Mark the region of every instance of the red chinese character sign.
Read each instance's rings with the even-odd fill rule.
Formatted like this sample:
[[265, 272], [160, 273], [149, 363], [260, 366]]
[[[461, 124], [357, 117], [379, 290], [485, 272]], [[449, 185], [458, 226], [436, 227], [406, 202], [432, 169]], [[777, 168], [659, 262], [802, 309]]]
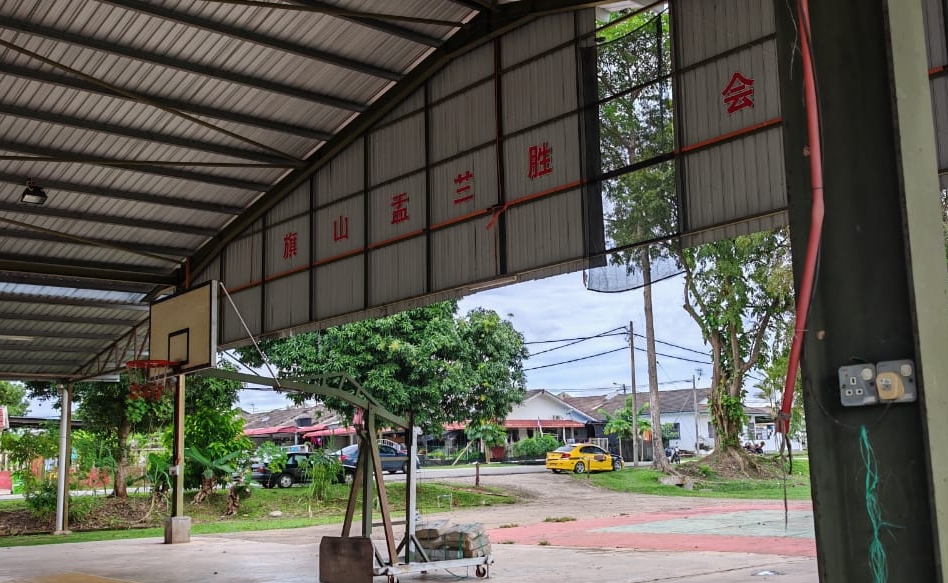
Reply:
[[456, 186], [455, 193], [454, 204], [461, 204], [465, 202], [473, 200], [474, 196], [473, 189], [473, 173], [469, 169], [465, 172], [457, 175], [453, 182]]
[[727, 109], [727, 114], [732, 114], [746, 108], [754, 108], [754, 79], [743, 76], [740, 72], [734, 72], [730, 80], [725, 88], [722, 92], [723, 102]]
[[529, 160], [528, 177], [534, 179], [552, 172], [552, 148], [548, 146], [547, 142], [543, 142], [542, 144], [529, 146]]
[[297, 255], [297, 232], [291, 232], [284, 235], [283, 244], [284, 242], [283, 255], [283, 259], [286, 260], [291, 258]]
[[340, 215], [339, 218], [333, 221], [333, 240], [334, 242], [350, 238], [349, 237], [349, 216]]
[[392, 213], [391, 224], [397, 224], [408, 220], [409, 218], [407, 204], [408, 206], [409, 198], [406, 192], [403, 192], [392, 196], [392, 203], [391, 201]]

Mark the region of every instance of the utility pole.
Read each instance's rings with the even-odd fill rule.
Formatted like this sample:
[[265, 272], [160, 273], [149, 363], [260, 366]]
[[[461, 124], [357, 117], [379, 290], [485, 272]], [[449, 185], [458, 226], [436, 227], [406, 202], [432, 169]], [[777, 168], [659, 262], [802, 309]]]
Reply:
[[632, 401], [633, 411], [632, 418], [633, 440], [633, 450], [632, 454], [633, 460], [633, 467], [637, 467], [639, 457], [638, 454], [638, 426], [637, 419], [638, 415], [637, 404], [637, 393], [635, 375], [634, 340], [633, 327], [633, 323], [630, 319], [629, 326], [629, 344], [630, 348], [631, 380]]
[[697, 375], [693, 374], [693, 398], [694, 414], [695, 436], [695, 449], [694, 451], [696, 457], [699, 452], [698, 415], [697, 401], [696, 382], [696, 376]]

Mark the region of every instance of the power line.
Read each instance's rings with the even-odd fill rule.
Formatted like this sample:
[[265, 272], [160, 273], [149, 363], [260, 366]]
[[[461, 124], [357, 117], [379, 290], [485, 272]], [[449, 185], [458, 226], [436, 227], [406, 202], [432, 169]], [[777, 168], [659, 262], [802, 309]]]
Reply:
[[[620, 336], [626, 335], [625, 327], [619, 327], [596, 335], [584, 337], [571, 338], [535, 341], [524, 342], [524, 345], [541, 344], [555, 343], [577, 341], [582, 341], [601, 337]], [[624, 330], [621, 332], [616, 332], [616, 330]]]
[[598, 357], [617, 352], [626, 350], [628, 348], [624, 346], [623, 347], [608, 351], [560, 362], [532, 367], [522, 369], [525, 371], [535, 370], [545, 368], [562, 365]]
[[[703, 355], [707, 355], [707, 351], [703, 351], [682, 346], [678, 345], [665, 341], [655, 339], [656, 343], [665, 345], [676, 348], [682, 350], [694, 353]], [[646, 339], [646, 336], [638, 333], [634, 333], [634, 336], [641, 338]]]
[[551, 348], [533, 354], [530, 356], [535, 356], [568, 347], [592, 339], [623, 334], [625, 333], [611, 334], [617, 330], [621, 330], [623, 328], [616, 328], [591, 337], [575, 339], [567, 344]]

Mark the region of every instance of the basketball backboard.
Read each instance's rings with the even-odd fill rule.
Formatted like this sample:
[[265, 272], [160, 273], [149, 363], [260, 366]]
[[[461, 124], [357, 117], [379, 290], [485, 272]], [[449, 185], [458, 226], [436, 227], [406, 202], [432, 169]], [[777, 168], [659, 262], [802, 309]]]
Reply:
[[176, 372], [184, 373], [209, 368], [216, 366], [217, 343], [217, 281], [214, 280], [181, 293], [158, 300], [150, 306], [150, 347], [149, 360], [166, 360], [178, 363], [175, 368]]

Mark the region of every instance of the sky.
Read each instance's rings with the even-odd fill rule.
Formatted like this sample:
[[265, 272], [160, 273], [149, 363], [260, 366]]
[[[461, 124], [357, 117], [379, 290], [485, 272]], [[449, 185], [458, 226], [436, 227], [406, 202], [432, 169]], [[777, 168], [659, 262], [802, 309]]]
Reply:
[[[636, 334], [643, 335], [635, 337], [635, 380], [640, 392], [648, 390], [643, 293], [641, 289], [618, 293], [600, 293], [588, 291], [583, 284], [582, 271], [485, 290], [463, 298], [459, 303], [460, 315], [478, 307], [491, 309], [512, 322], [515, 328], [522, 333], [532, 356], [524, 363], [528, 389], [545, 389], [556, 393], [565, 392], [576, 395], [596, 395], [622, 391], [622, 385], [631, 386], [630, 356], [626, 333], [630, 320]], [[657, 344], [658, 360], [657, 374], [661, 389], [691, 388], [693, 375], [702, 377], [697, 382], [699, 387], [707, 386], [711, 371], [709, 351], [703, 343], [699, 328], [683, 308], [682, 279], [680, 275], [653, 285], [655, 336], [657, 340], [697, 351], [701, 354], [662, 344]], [[240, 405], [247, 411], [260, 411], [289, 406], [289, 402], [281, 395], [266, 391], [248, 390], [241, 393]], [[572, 343], [551, 341], [593, 337], [610, 331], [617, 334]]]
[[[635, 343], [635, 380], [640, 392], [648, 390], [643, 293], [641, 289], [617, 293], [601, 293], [589, 291], [584, 287], [582, 271], [485, 290], [463, 298], [459, 303], [461, 315], [477, 307], [491, 309], [512, 322], [515, 328], [522, 333], [532, 356], [524, 362], [528, 389], [545, 389], [555, 393], [566, 392], [576, 395], [596, 395], [622, 391], [622, 385], [631, 386], [630, 357], [626, 333], [630, 320], [636, 334]], [[653, 284], [654, 318], [658, 357], [657, 376], [661, 389], [691, 388], [693, 374], [699, 387], [706, 387], [711, 373], [710, 359], [697, 325], [683, 309], [682, 277], [678, 276]], [[239, 405], [248, 411], [263, 411], [289, 407], [292, 403], [281, 394], [266, 390], [241, 390]], [[33, 403], [29, 414], [39, 416], [59, 416], [48, 404]], [[592, 337], [606, 333], [611, 335], [574, 342], [570, 340]]]

